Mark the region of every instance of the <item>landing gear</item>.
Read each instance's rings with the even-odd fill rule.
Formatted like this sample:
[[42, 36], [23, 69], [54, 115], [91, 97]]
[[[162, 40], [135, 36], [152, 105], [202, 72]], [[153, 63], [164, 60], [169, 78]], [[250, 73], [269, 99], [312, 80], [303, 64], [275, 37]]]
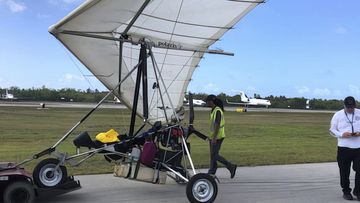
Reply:
[[63, 183], [67, 180], [67, 170], [65, 166], [60, 166], [59, 163], [59, 159], [49, 158], [41, 161], [35, 168], [33, 172], [33, 178], [36, 185], [42, 188], [55, 188]]
[[188, 183], [186, 188], [186, 192], [188, 200], [192, 203], [210, 203], [214, 201], [217, 195], [218, 190], [216, 181], [215, 180], [211, 175], [202, 173], [200, 173], [193, 176]]
[[11, 184], [5, 189], [3, 197], [4, 203], [33, 203], [33, 202], [35, 198], [35, 192], [33, 187], [30, 183], [23, 181], [19, 181]]

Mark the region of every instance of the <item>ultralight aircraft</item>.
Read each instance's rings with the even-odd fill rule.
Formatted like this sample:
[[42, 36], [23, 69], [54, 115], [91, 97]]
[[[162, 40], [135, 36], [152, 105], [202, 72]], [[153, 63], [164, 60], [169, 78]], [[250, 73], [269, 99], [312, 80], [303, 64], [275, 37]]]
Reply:
[[[21, 165], [49, 154], [54, 157], [45, 159], [39, 162], [33, 172], [33, 178], [36, 185], [42, 188], [57, 188], [66, 183], [68, 179], [66, 166], [77, 166], [96, 154], [104, 155], [107, 160], [116, 163], [119, 176], [131, 179], [141, 179], [148, 182], [161, 183], [164, 174], [173, 178], [179, 183], [187, 184], [186, 193], [190, 202], [214, 202], [218, 191], [216, 177], [203, 173], [197, 173], [191, 158], [189, 137], [192, 133], [203, 139], [208, 138], [193, 127], [194, 114], [192, 107], [192, 99], [190, 99], [190, 120], [187, 125], [182, 122], [184, 115], [183, 100], [194, 71], [205, 54], [234, 55], [222, 50], [212, 50], [208, 48], [219, 40], [227, 31], [231, 30], [238, 21], [259, 4], [265, 2], [261, 0], [88, 0], [58, 22], [49, 28], [49, 32], [57, 39], [98, 79], [110, 90], [104, 98], [51, 147], [18, 164]], [[109, 142], [94, 141], [86, 131], [81, 133], [73, 140], [78, 152], [73, 156], [55, 149], [76, 130], [101, 104], [110, 95], [116, 96], [131, 112], [128, 133], [117, 135]], [[137, 115], [144, 121], [139, 129], [134, 129]], [[185, 157], [190, 166], [186, 166]], [[81, 152], [80, 148], [88, 151]], [[151, 127], [145, 131], [146, 126]], [[106, 136], [114, 134], [109, 132]]]

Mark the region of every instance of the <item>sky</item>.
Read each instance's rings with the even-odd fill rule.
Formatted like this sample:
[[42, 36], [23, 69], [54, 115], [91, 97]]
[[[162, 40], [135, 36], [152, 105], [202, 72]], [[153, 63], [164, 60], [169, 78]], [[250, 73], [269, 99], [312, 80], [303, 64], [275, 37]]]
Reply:
[[[303, 0], [299, 1], [281, 0], [269, 0], [258, 6], [247, 15], [231, 30], [224, 35], [221, 40], [214, 44], [211, 48], [232, 52], [236, 56], [206, 55], [195, 71], [187, 91], [199, 93], [216, 94], [223, 92], [229, 95], [237, 95], [241, 90], [251, 97], [255, 92], [263, 97], [272, 95], [277, 96], [314, 98], [321, 99], [342, 99], [350, 94], [360, 101], [360, 0]], [[89, 88], [103, 90], [107, 89], [94, 77], [83, 77], [90, 74], [86, 68], [78, 61], [47, 31], [49, 26], [56, 23], [83, 2], [82, 0], [0, 0], [0, 88], [7, 88], [13, 86], [21, 88], [39, 88], [43, 86], [56, 89], [66, 88], [85, 89]]]

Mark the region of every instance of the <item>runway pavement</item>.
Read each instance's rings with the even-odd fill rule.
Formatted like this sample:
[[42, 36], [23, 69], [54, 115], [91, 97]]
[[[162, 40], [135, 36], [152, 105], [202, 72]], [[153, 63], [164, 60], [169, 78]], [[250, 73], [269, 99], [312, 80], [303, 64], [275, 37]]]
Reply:
[[[262, 202], [275, 203], [297, 203], [346, 202], [342, 198], [342, 193], [339, 184], [338, 168], [336, 163], [321, 163], [319, 164], [305, 164], [266, 166], [250, 167], [238, 167], [236, 176], [233, 180], [229, 178], [229, 172], [225, 169], [219, 169], [217, 175], [220, 180], [220, 184], [218, 184], [219, 192], [215, 202], [222, 203]], [[158, 185], [129, 180], [121, 178], [115, 177], [111, 174], [104, 175], [88, 175], [75, 177], [75, 179], [79, 179], [82, 185], [82, 189], [51, 199], [36, 201], [42, 203], [57, 203], [61, 202], [74, 203], [84, 202], [91, 203], [99, 202], [110, 203], [126, 202], [129, 203], [157, 203], [161, 202], [182, 203], [188, 202], [185, 191], [186, 186], [177, 184], [168, 177], [166, 185]]]
[[[42, 103], [44, 103], [46, 108], [86, 108], [90, 109], [96, 106], [96, 103], [76, 102], [47, 102], [27, 101], [0, 101], [0, 106], [6, 106], [27, 107], [40, 108]], [[291, 109], [269, 108], [262, 108], [250, 107], [246, 107], [248, 112], [279, 112], [314, 113], [336, 113], [332, 110], [317, 110], [295, 109]], [[110, 102], [106, 102], [101, 104], [99, 108], [122, 109], [127, 108], [123, 104]], [[228, 106], [224, 108], [227, 111], [235, 111], [239, 108], [243, 108], [245, 107]], [[209, 108], [196, 106], [194, 110], [201, 111], [209, 111]], [[185, 106], [185, 109], [188, 109], [188, 106]]]

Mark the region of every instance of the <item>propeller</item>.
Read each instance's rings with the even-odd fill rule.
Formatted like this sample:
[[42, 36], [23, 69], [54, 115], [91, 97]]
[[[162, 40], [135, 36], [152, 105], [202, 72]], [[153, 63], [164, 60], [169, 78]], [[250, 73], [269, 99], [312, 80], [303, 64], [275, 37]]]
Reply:
[[207, 140], [208, 138], [207, 136], [196, 130], [195, 129], [193, 125], [194, 120], [195, 116], [194, 114], [193, 99], [193, 94], [191, 93], [189, 93], [189, 120], [188, 137], [193, 133], [200, 138], [204, 140]]
[[193, 126], [194, 116], [193, 100], [193, 94], [191, 93], [189, 93], [189, 126]]

